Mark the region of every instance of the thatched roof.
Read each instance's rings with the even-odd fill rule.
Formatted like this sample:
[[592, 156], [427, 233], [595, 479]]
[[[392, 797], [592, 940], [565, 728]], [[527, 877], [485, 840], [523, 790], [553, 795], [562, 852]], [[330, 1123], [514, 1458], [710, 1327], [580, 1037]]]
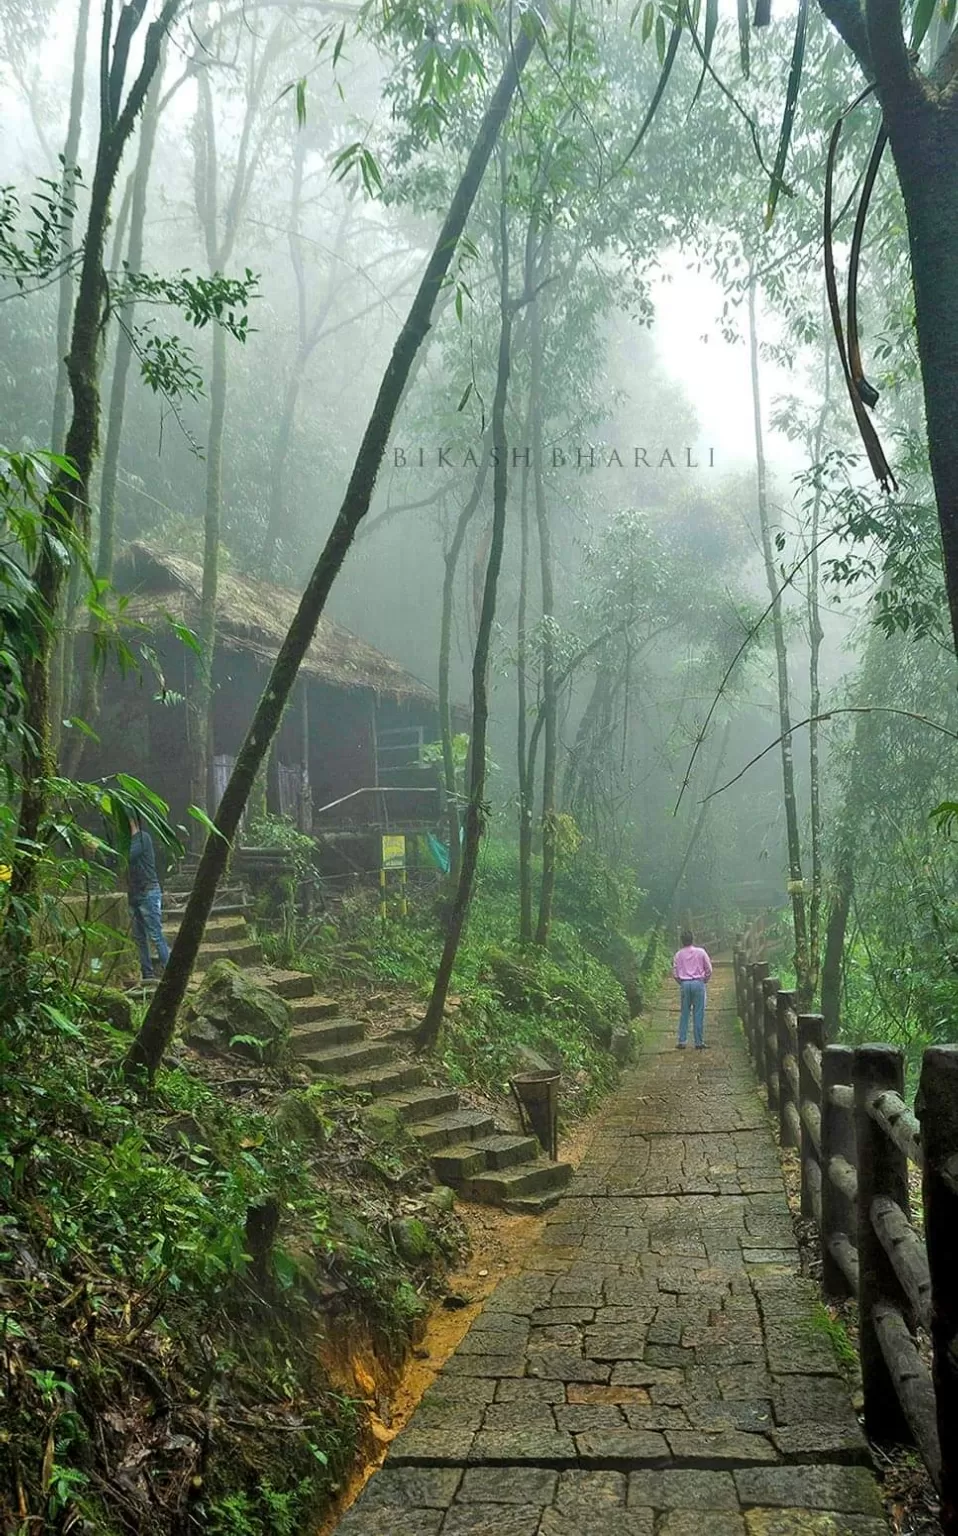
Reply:
[[[114, 580], [117, 590], [129, 597], [125, 617], [155, 630], [165, 626], [168, 615], [194, 629], [198, 629], [202, 580], [202, 567], [189, 559], [164, 553], [141, 542], [127, 545], [118, 558]], [[350, 689], [364, 689], [402, 701], [413, 700], [436, 705], [434, 690], [375, 648], [323, 616], [303, 664], [302, 671], [330, 685]], [[260, 656], [267, 664], [273, 662], [298, 606], [299, 593], [228, 571], [219, 574], [217, 593], [217, 643]]]

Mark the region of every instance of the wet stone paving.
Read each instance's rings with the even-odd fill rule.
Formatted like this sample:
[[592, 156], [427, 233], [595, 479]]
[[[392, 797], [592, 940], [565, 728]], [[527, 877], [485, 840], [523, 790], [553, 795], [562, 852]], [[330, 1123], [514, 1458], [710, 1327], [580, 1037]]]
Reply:
[[775, 1146], [734, 1012], [731, 968], [718, 965], [710, 988], [706, 1050], [675, 1050], [676, 1003], [670, 988], [647, 1020], [639, 1056], [610, 1103], [577, 1175], [524, 1260], [524, 1271], [501, 1282], [338, 1528], [337, 1536], [802, 1536], [884, 1536], [888, 1533], [869, 1456], [817, 1305], [817, 1287], [798, 1275], [797, 1252]]

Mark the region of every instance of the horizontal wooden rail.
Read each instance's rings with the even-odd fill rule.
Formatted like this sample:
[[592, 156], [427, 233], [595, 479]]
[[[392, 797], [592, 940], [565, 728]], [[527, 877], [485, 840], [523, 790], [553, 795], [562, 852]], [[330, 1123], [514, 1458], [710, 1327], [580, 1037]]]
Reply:
[[[941, 1494], [941, 1522], [946, 1536], [958, 1534], [958, 1046], [933, 1047], [924, 1053], [916, 1113], [904, 1100], [904, 1053], [890, 1045], [827, 1045], [821, 1016], [799, 1012], [799, 1000], [772, 975], [755, 932], [735, 952], [736, 999], [750, 1053], [778, 1124], [781, 1144], [799, 1149], [802, 1214], [819, 1227], [825, 1292], [858, 1299], [865, 1428], [873, 1441], [914, 1443]], [[922, 1231], [911, 1222], [909, 1164], [922, 1169]], [[933, 1366], [929, 1371], [916, 1331], [931, 1335]]]

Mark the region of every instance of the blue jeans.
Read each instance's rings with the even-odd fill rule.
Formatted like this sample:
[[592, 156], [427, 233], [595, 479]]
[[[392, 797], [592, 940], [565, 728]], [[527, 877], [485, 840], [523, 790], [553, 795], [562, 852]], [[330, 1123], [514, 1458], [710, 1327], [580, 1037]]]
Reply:
[[162, 930], [161, 904], [163, 899], [158, 886], [140, 895], [128, 897], [134, 938], [139, 954], [142, 977], [147, 980], [153, 976], [153, 966], [150, 950], [151, 939], [156, 951], [161, 967], [165, 967], [169, 958], [170, 951]]
[[698, 980], [680, 981], [680, 1013], [678, 1039], [680, 1045], [686, 1045], [688, 1034], [689, 1017], [691, 1012], [693, 1022], [694, 1042], [697, 1047], [704, 1045], [704, 1017], [706, 998], [706, 987], [704, 981]]

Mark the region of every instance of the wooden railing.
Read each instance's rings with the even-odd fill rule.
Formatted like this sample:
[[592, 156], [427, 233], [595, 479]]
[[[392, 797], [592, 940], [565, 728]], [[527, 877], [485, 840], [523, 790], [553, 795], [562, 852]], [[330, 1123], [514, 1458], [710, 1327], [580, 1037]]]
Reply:
[[[761, 938], [752, 930], [736, 947], [734, 964], [737, 1006], [757, 1074], [766, 1088], [769, 1110], [777, 1117], [781, 1144], [798, 1150], [801, 1168], [801, 1212], [819, 1226], [825, 1292], [857, 1299], [866, 1433], [877, 1442], [915, 1444], [941, 1496], [942, 1526], [947, 1536], [958, 1536], [958, 1046], [936, 1046], [924, 1052], [918, 1095], [920, 1121], [905, 1103], [903, 1051], [886, 1043], [855, 1047], [826, 1044], [822, 1017], [797, 1012], [795, 993], [782, 988], [761, 957]], [[909, 1164], [922, 1169], [922, 1229], [911, 1220]], [[919, 1329], [930, 1336], [933, 1362], [930, 1371], [915, 1340]]]

